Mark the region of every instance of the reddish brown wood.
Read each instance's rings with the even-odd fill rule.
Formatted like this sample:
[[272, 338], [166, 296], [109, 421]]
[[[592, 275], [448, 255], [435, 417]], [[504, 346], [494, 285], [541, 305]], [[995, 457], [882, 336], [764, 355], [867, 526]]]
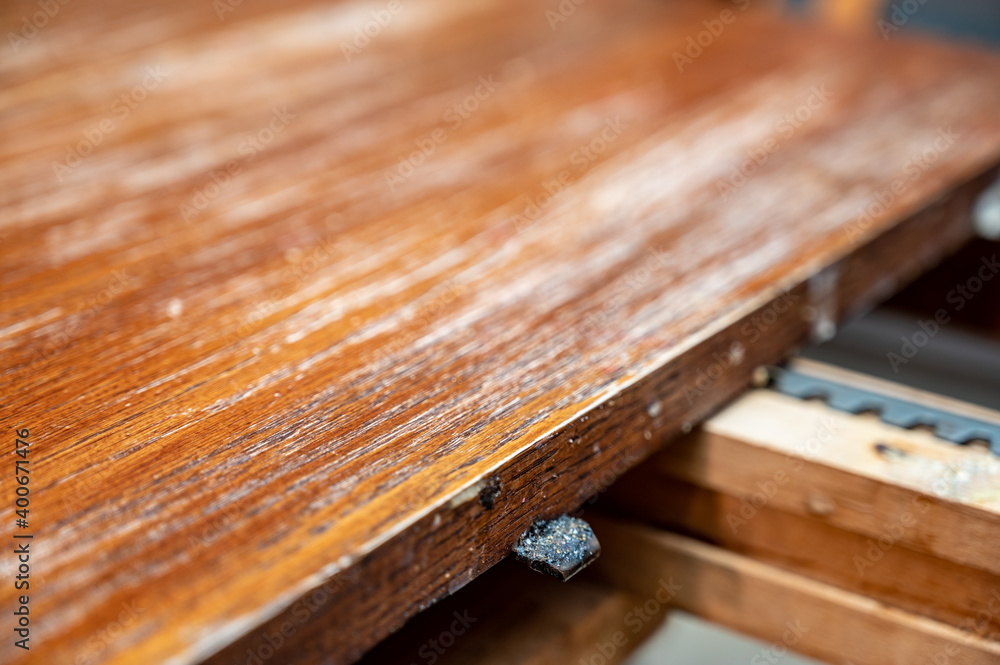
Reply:
[[[433, 662], [440, 665], [484, 664], [561, 665], [594, 659], [595, 654], [604, 657], [608, 665], [624, 662], [631, 652], [646, 639], [666, 613], [665, 608], [639, 624], [636, 608], [647, 599], [589, 579], [589, 570], [569, 584], [541, 577], [521, 563], [509, 559], [484, 574], [455, 594], [419, 615], [402, 629], [367, 654], [357, 665], [410, 665], [416, 662]], [[614, 650], [599, 651], [596, 645], [613, 644]]]
[[[680, 73], [673, 58], [720, 10], [685, 4], [590, 0], [552, 30], [543, 7], [530, 2], [410, 3], [349, 63], [340, 49], [382, 4], [241, 4], [220, 20], [209, 3], [68, 5], [19, 52], [0, 61], [0, 193], [2, 248], [4, 432], [27, 426], [34, 436], [32, 505], [39, 584], [32, 597], [39, 662], [154, 663], [241, 662], [287, 621], [295, 630], [280, 651], [280, 663], [348, 662], [419, 610], [502, 559], [531, 520], [573, 509], [622, 470], [744, 389], [754, 364], [774, 361], [832, 319], [883, 298], [962, 242], [970, 232], [964, 213], [1000, 158], [1000, 68], [995, 57], [925, 44], [839, 36], [751, 11], [738, 13], [723, 35]], [[147, 66], [167, 71], [61, 182], [52, 168], [148, 76]], [[870, 221], [857, 216], [949, 127], [958, 135]], [[438, 129], [446, 134], [412, 176], [390, 189], [385, 175]], [[752, 176], [723, 201], [718, 185], [772, 138], [779, 144]], [[790, 136], [776, 124], [816, 95], [831, 93]], [[93, 639], [132, 605], [142, 609], [119, 637], [93, 648]], [[483, 100], [460, 124], [446, 113], [478, 90]], [[3, 26], [17, 25], [34, 4], [4, 4]], [[562, 191], [532, 219], [530, 206], [562, 176]], [[701, 383], [735, 343], [742, 361]], [[477, 500], [487, 482], [502, 486], [491, 509]], [[607, 149], [590, 161], [580, 151], [604, 133]], [[0, 614], [10, 617], [15, 590], [3, 585]], [[210, 197], [202, 211], [184, 218], [200, 192]], [[3, 644], [5, 661], [29, 661]], [[327, 600], [302, 610], [313, 593]], [[252, 152], [248, 134], [267, 144]]]

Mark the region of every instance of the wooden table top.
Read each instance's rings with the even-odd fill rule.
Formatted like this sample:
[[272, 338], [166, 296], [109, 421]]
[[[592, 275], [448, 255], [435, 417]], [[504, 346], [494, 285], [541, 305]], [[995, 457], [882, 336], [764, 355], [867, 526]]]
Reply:
[[861, 38], [771, 16], [744, 3], [696, 5], [639, 0], [423, 2], [114, 2], [65, 4], [28, 38], [35, 2], [3, 3], [0, 25], [14, 33], [0, 58], [0, 167], [3, 429], [14, 460], [16, 430], [30, 430], [30, 526], [14, 526], [14, 468], [5, 471], [2, 538], [31, 533], [31, 651], [14, 648], [9, 637], [19, 592], [5, 580], [0, 596], [6, 663], [242, 663], [279, 642], [277, 663], [348, 662], [416, 612], [502, 559], [533, 519], [573, 510], [670, 437], [699, 421], [744, 389], [754, 368], [831, 329], [837, 319], [886, 297], [971, 235], [966, 210], [1000, 163], [1000, 60], [984, 53], [903, 39]]

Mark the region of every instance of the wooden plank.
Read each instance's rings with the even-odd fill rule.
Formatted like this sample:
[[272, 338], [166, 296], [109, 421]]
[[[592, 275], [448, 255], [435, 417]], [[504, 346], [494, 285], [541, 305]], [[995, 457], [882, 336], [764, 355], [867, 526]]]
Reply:
[[[220, 15], [203, 1], [179, 3], [68, 5], [14, 57], [0, 59], [0, 199], [3, 240], [3, 426], [32, 431], [34, 536], [45, 582], [33, 591], [34, 635], [49, 662], [150, 663], [240, 662], [287, 622], [292, 628], [283, 662], [350, 662], [418, 611], [500, 561], [531, 521], [577, 507], [618, 466], [632, 464], [676, 432], [689, 428], [744, 389], [753, 366], [775, 360], [846, 313], [880, 300], [969, 237], [968, 209], [1000, 162], [1000, 69], [994, 56], [915, 42], [855, 40], [747, 9], [689, 68], [674, 59], [719, 11], [699, 4], [593, 0], [553, 26], [533, 2], [408, 4], [358, 54], [344, 48], [385, 4], [297, 2], [263, 7], [248, 1]], [[124, 605], [143, 608], [120, 636], [93, 649], [92, 637], [117, 620]], [[740, 360], [692, 398], [695, 381], [724, 355]], [[731, 177], [763, 145], [774, 149], [746, 182]], [[3, 3], [4, 25], [18, 25], [36, 4]], [[17, 603], [13, 587], [3, 586], [0, 608], [8, 617]], [[770, 321], [766, 335], [746, 336], [760, 320]], [[809, 115], [790, 131], [788, 113]]]
[[697, 432], [661, 453], [636, 473], [662, 475], [749, 500], [772, 482], [778, 489], [762, 503], [800, 516], [819, 516], [830, 525], [876, 539], [884, 534], [885, 522], [909, 512], [915, 523], [905, 528], [897, 541], [911, 549], [998, 575], [1000, 566], [993, 554], [1000, 543], [1000, 507], [996, 491], [997, 459], [984, 450], [959, 447], [940, 441], [927, 432], [902, 430], [869, 417], [834, 411], [819, 401], [804, 401], [766, 390], [754, 390], [711, 419]]
[[[686, 437], [630, 473], [607, 494], [611, 502], [646, 520], [698, 536], [731, 549], [905, 609], [967, 628], [969, 620], [1000, 600], [1000, 577], [992, 554], [1000, 544], [1000, 520], [996, 478], [1000, 471], [1000, 461], [985, 450], [960, 447], [940, 440], [925, 431], [909, 431], [886, 425], [871, 416], [840, 413], [820, 402], [799, 400], [766, 389], [746, 394]], [[981, 629], [1000, 630], [1000, 617], [988, 613]], [[996, 419], [997, 414], [969, 405], [966, 413]], [[908, 395], [943, 407], [946, 403], [908, 391]], [[829, 377], [850, 382], [851, 375], [830, 370]], [[813, 362], [811, 372], [826, 369]]]
[[415, 662], [455, 665], [463, 663], [480, 663], [484, 665], [558, 665], [596, 660], [610, 664], [623, 662], [657, 625], [664, 612], [648, 618], [640, 607], [646, 599], [600, 583], [579, 579], [570, 584], [539, 576], [512, 560], [494, 568], [454, 595], [417, 616], [400, 631], [383, 642], [360, 661], [358, 665], [408, 665]]
[[[1000, 608], [1000, 577], [978, 569], [960, 565], [907, 548], [896, 540], [904, 513], [883, 515], [887, 528], [876, 538], [832, 526], [822, 517], [797, 515], [765, 505], [747, 508], [744, 496], [734, 496], [661, 476], [654, 481], [629, 474], [610, 494], [611, 499], [636, 519], [694, 537], [752, 558], [916, 614], [923, 615], [972, 633], [1000, 637], [1000, 613], [991, 612], [989, 607]], [[910, 514], [919, 519], [919, 508]]]
[[762, 660], [792, 650], [837, 665], [851, 663], [858, 665], [911, 665], [919, 662], [978, 663], [996, 663], [1000, 657], [1000, 642], [985, 639], [932, 620], [883, 605], [870, 598], [827, 585], [732, 552], [671, 533], [596, 517], [592, 522], [606, 550], [598, 565], [600, 572], [621, 587], [638, 591], [658, 579], [671, 578], [681, 588], [674, 599], [676, 605], [700, 616], [758, 638], [769, 644]]

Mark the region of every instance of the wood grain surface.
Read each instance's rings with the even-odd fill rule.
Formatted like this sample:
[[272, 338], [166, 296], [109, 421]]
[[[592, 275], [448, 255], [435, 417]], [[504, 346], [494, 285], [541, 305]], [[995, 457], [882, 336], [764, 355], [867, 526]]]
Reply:
[[[963, 242], [972, 231], [965, 214], [1000, 162], [1000, 58], [978, 52], [898, 39], [872, 41], [777, 18], [744, 4], [591, 0], [568, 9], [528, 2], [150, 2], [66, 3], [41, 23], [36, 2], [2, 3], [0, 21], [8, 38], [0, 62], [0, 167], [3, 429], [13, 452], [16, 428], [31, 430], [32, 650], [0, 645], [0, 661], [12, 663], [247, 663], [257, 659], [286, 663], [349, 663], [418, 611], [500, 561], [532, 520], [574, 509], [665, 440], [696, 423], [744, 389], [755, 364], [772, 362], [811, 336], [829, 334], [835, 321], [888, 296]], [[0, 615], [10, 618], [18, 597], [6, 581], [0, 592]], [[13, 468], [0, 481], [13, 507]], [[12, 515], [0, 525], [5, 544], [16, 530]]]

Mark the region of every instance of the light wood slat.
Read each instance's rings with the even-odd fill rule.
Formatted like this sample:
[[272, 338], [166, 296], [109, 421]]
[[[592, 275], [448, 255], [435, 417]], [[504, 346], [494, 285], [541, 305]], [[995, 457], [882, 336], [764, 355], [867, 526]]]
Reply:
[[[986, 450], [954, 446], [924, 431], [908, 431], [879, 422], [874, 416], [840, 413], [817, 401], [804, 401], [769, 390], [754, 390], [626, 476], [607, 494], [612, 503], [643, 519], [693, 535], [808, 576], [968, 630], [1000, 633], [1000, 614], [988, 610], [992, 606], [1000, 610], [1000, 583], [994, 553], [1000, 545], [1000, 518], [996, 495], [1000, 461]], [[848, 382], [854, 377], [830, 370], [829, 375]], [[974, 409], [980, 417], [996, 417], [991, 411]], [[823, 372], [828, 368], [814, 363], [810, 371]]]
[[909, 665], [922, 662], [945, 662], [957, 664], [990, 664], [1000, 660], [1000, 643], [974, 636], [942, 623], [882, 605], [876, 601], [707, 544], [664, 531], [602, 519], [594, 519], [595, 530], [605, 544], [605, 555], [598, 565], [602, 573], [617, 584], [637, 592], [657, 579], [669, 578], [682, 587], [674, 599], [678, 606], [705, 618], [763, 640], [770, 650], [761, 659], [788, 649], [824, 660], [834, 665]]
[[804, 401], [768, 390], [754, 390], [705, 423], [701, 429], [653, 459], [638, 473], [663, 475], [749, 500], [762, 484], [775, 483], [776, 491], [765, 501], [767, 506], [803, 516], [816, 515], [832, 526], [877, 538], [883, 533], [885, 520], [898, 520], [905, 512], [914, 517], [914, 525], [905, 529], [898, 541], [911, 549], [998, 575], [1000, 568], [994, 554], [1000, 542], [1000, 514], [995, 479], [999, 471], [997, 458], [982, 449], [959, 447], [936, 438], [928, 432], [903, 430], [880, 422], [873, 416], [858, 416], [831, 409], [820, 401]]

